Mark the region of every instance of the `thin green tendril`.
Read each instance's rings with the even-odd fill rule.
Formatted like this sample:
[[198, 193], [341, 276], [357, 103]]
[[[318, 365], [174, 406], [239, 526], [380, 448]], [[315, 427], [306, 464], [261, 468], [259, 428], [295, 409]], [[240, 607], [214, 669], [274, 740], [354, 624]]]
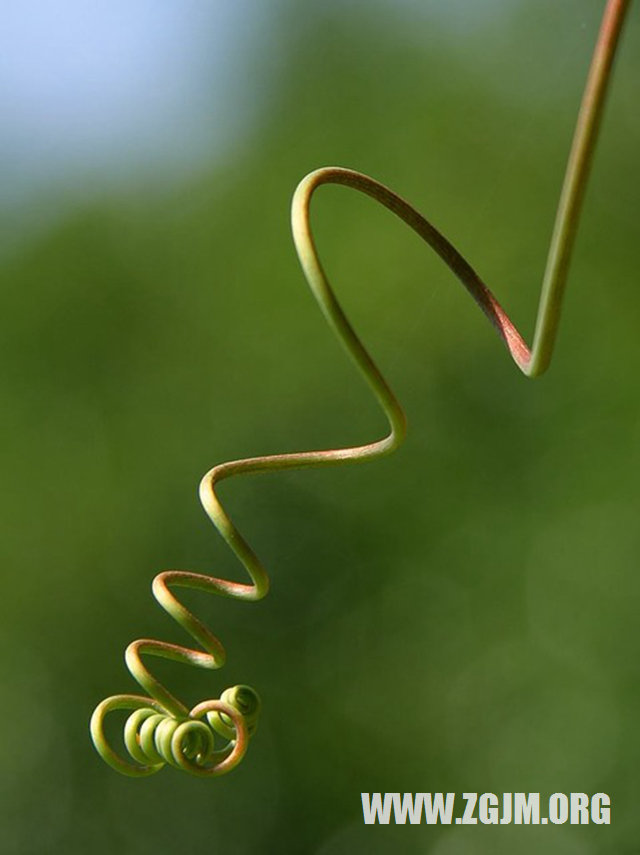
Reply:
[[[115, 695], [98, 704], [90, 724], [94, 744], [105, 761], [122, 774], [141, 777], [158, 771], [167, 763], [195, 775], [210, 777], [228, 772], [242, 760], [256, 726], [261, 703], [256, 692], [246, 685], [225, 690], [219, 700], [207, 700], [190, 709], [171, 694], [143, 664], [141, 656], [159, 657], [212, 670], [223, 666], [226, 652], [218, 638], [179, 601], [171, 589], [188, 588], [240, 600], [261, 600], [270, 586], [266, 570], [226, 513], [216, 495], [216, 485], [230, 476], [370, 460], [392, 452], [403, 440], [407, 425], [401, 406], [346, 317], [324, 273], [315, 248], [309, 219], [311, 196], [321, 184], [340, 184], [364, 193], [389, 209], [420, 235], [456, 275], [497, 330], [517, 366], [528, 377], [540, 376], [548, 367], [554, 347], [572, 248], [614, 57], [629, 0], [608, 0], [588, 75], [561, 194], [541, 292], [533, 343], [530, 349], [493, 294], [450, 242], [405, 200], [370, 177], [348, 169], [333, 167], [319, 169], [304, 177], [295, 192], [292, 205], [293, 238], [306, 279], [329, 324], [362, 373], [387, 416], [390, 432], [381, 439], [360, 446], [256, 457], [223, 463], [210, 470], [200, 482], [200, 499], [209, 517], [250, 575], [250, 585], [185, 571], [164, 571], [153, 580], [153, 594], [160, 605], [194, 638], [202, 650], [150, 639], [132, 641], [125, 653], [128, 670], [149, 696]], [[115, 709], [131, 711], [124, 728], [124, 742], [131, 759], [124, 758], [111, 747], [104, 733], [104, 718]], [[215, 749], [215, 738], [224, 740], [221, 748]]]

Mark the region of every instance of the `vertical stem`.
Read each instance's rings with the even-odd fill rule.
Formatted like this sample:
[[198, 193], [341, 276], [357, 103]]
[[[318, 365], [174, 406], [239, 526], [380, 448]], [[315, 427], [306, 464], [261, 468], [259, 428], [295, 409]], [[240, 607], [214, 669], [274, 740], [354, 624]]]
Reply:
[[543, 282], [530, 361], [525, 372], [530, 377], [541, 375], [549, 365], [556, 337], [562, 299], [565, 289], [569, 264], [574, 244], [583, 198], [596, 141], [614, 58], [625, 15], [629, 6], [629, 0], [608, 0], [590, 67], [575, 130], [556, 216]]

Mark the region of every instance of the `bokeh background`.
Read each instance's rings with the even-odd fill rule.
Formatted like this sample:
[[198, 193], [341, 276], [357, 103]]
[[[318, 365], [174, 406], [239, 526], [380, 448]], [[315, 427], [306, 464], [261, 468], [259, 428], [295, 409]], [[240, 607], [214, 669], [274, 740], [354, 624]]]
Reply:
[[[153, 573], [171, 567], [207, 570], [240, 579], [243, 573], [200, 509], [196, 489], [201, 473], [217, 462], [242, 456], [362, 442], [379, 436], [385, 424], [369, 394], [327, 330], [299, 271], [289, 233], [289, 201], [298, 179], [318, 165], [345, 165], [369, 173], [411, 200], [468, 256], [529, 337], [569, 140], [603, 2], [538, 0], [351, 0], [131, 3], [29, 2], [4, 5], [1, 15], [0, 385], [3, 535], [1, 846], [3, 853], [307, 853], [400, 852], [440, 855], [632, 853], [640, 835], [640, 633], [639, 629], [640, 303], [638, 280], [640, 9], [631, 9], [582, 222], [555, 363], [540, 382], [523, 380], [474, 304], [435, 256], [387, 212], [341, 187], [322, 190], [313, 208], [320, 251], [346, 309], [408, 411], [410, 434], [400, 453], [368, 466], [240, 479], [222, 491], [233, 517], [272, 572], [272, 593], [259, 605], [198, 597], [189, 601], [224, 640], [229, 662], [221, 674], [158, 665], [177, 694], [193, 703], [238, 682], [251, 682], [263, 695], [264, 714], [246, 760], [232, 775], [209, 783], [168, 770], [145, 780], [124, 779], [102, 764], [89, 741], [88, 722], [94, 704], [110, 693], [137, 691], [121, 659], [127, 642], [143, 635], [181, 642], [185, 638], [149, 595]], [[364, 827], [361, 791], [521, 791], [607, 791], [614, 801], [611, 827]]]

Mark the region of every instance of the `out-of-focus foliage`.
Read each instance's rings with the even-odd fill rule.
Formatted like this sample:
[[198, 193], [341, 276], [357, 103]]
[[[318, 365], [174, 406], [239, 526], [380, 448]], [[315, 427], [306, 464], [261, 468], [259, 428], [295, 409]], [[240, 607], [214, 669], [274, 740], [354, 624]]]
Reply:
[[[3, 637], [2, 851], [8, 853], [218, 852], [419, 853], [621, 853], [638, 842], [640, 673], [638, 496], [640, 481], [638, 181], [638, 9], [631, 11], [587, 201], [556, 358], [547, 378], [525, 382], [472, 302], [441, 264], [399, 223], [368, 201], [335, 187], [318, 194], [314, 215], [321, 254], [350, 315], [409, 412], [410, 434], [401, 452], [375, 465], [247, 478], [225, 486], [223, 495], [236, 521], [272, 572], [272, 591], [261, 604], [190, 599], [227, 646], [228, 664], [220, 674], [158, 666], [180, 697], [196, 702], [240, 681], [255, 685], [265, 701], [262, 723], [243, 766], [226, 778], [206, 783], [168, 770], [142, 782], [119, 777], [98, 760], [86, 728], [94, 704], [107, 694], [137, 690], [122, 662], [122, 650], [135, 636], [185, 640], [150, 597], [150, 580], [158, 569], [180, 567], [240, 578], [240, 571], [199, 508], [195, 491], [201, 473], [218, 461], [247, 455], [359, 442], [379, 436], [384, 426], [367, 391], [332, 339], [302, 281], [289, 235], [288, 206], [296, 181], [315, 166], [337, 164], [366, 171], [412, 200], [471, 260], [529, 335], [569, 138], [602, 4], [504, 3], [487, 24], [470, 0], [477, 32], [445, 27], [432, 3], [401, 15], [393, 4], [285, 4], [278, 25], [276, 87], [259, 128], [228, 158], [172, 190], [152, 186], [88, 203], [37, 239], [5, 251], [2, 261], [1, 369]], [[360, 791], [449, 791], [608, 791], [614, 803], [611, 827], [505, 828], [363, 827]]]

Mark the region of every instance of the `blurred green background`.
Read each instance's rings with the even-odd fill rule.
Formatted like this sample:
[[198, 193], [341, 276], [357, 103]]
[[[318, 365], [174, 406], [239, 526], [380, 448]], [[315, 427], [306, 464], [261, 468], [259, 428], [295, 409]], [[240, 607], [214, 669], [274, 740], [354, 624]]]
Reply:
[[[399, 454], [367, 466], [239, 479], [221, 491], [232, 516], [272, 572], [272, 593], [259, 605], [189, 598], [226, 645], [229, 664], [218, 674], [158, 665], [179, 697], [194, 703], [240, 681], [255, 685], [265, 702], [260, 727], [243, 764], [229, 776], [208, 783], [168, 770], [146, 780], [123, 779], [101, 762], [89, 740], [88, 719], [105, 695], [138, 690], [123, 664], [123, 650], [134, 637], [186, 640], [149, 594], [155, 571], [178, 567], [242, 578], [241, 570], [197, 504], [197, 481], [212, 464], [241, 456], [363, 442], [381, 435], [384, 419], [319, 315], [299, 270], [289, 233], [289, 201], [298, 179], [318, 165], [344, 165], [369, 173], [415, 203], [473, 263], [529, 338], [569, 140], [603, 2], [510, 0], [287, 2], [237, 4], [231, 37], [214, 9], [188, 2], [158, 23], [151, 3], [137, 9], [141, 36], [122, 61], [128, 14], [93, 25], [89, 8], [62, 4], [78, 26], [64, 32], [37, 30], [37, 4], [25, 4], [12, 49], [29, 72], [60, 85], [41, 102], [4, 82], [14, 134], [0, 170], [7, 190], [0, 217], [3, 568], [1, 830], [2, 853], [286, 853], [580, 854], [637, 852], [640, 824], [638, 492], [640, 461], [638, 230], [640, 15], [631, 9], [586, 203], [555, 361], [542, 381], [524, 381], [476, 307], [436, 257], [386, 211], [341, 187], [321, 190], [313, 209], [318, 246], [344, 306], [408, 412], [410, 435]], [[613, 802], [611, 827], [364, 827], [361, 791], [521, 791], [608, 792]], [[94, 68], [82, 76], [82, 52], [121, 72], [120, 93], [136, 94], [121, 130]], [[61, 136], [35, 120], [54, 116]], [[78, 79], [85, 99], [72, 108]], [[55, 56], [70, 75], [61, 84]], [[23, 130], [29, 106], [36, 124]], [[179, 24], [182, 50], [171, 40]]]

